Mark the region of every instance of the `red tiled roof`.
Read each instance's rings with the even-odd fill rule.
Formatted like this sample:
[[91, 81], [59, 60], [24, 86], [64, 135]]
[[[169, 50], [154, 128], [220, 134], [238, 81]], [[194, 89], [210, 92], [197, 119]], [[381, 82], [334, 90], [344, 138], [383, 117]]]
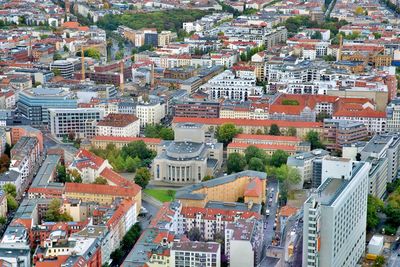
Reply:
[[259, 140], [278, 141], [291, 141], [295, 142], [297, 141], [301, 141], [301, 139], [297, 137], [293, 136], [282, 136], [266, 135], [248, 134], [237, 134], [235, 137], [235, 139], [242, 139]]
[[185, 117], [173, 117], [173, 123], [182, 123], [187, 122], [204, 124], [211, 125], [221, 125], [227, 123], [231, 123], [237, 126], [260, 126], [269, 127], [273, 124], [275, 124], [279, 127], [284, 127], [307, 128], [321, 128], [323, 123], [317, 122], [311, 122], [293, 121], [271, 120], [265, 120], [243, 119], [217, 118], [207, 118]]
[[108, 180], [112, 183], [118, 186], [125, 187], [137, 186], [136, 184], [126, 179], [116, 172], [109, 168], [104, 168], [104, 169], [100, 174], [100, 176]]
[[106, 185], [92, 184], [69, 183], [65, 183], [65, 192], [68, 193], [72, 193], [95, 194], [100, 194], [116, 196], [133, 197], [137, 195], [140, 191], [141, 190], [140, 186], [136, 185], [136, 183], [134, 187], [129, 187], [125, 188], [117, 186]]
[[252, 144], [236, 142], [233, 142], [228, 144], [227, 148], [246, 148], [250, 146], [254, 146], [261, 149], [268, 150], [276, 150], [291, 151], [295, 151], [297, 150], [296, 146], [288, 145], [270, 144]]
[[77, 157], [82, 159], [87, 158], [90, 162], [94, 163], [97, 168], [98, 168], [103, 164], [105, 160], [100, 157], [99, 157], [87, 150], [83, 149], [81, 149], [76, 156]]
[[289, 206], [285, 205], [287, 206], [283, 206], [280, 211], [280, 216], [287, 217], [289, 217], [293, 215], [297, 212], [298, 209], [294, 207]]
[[262, 189], [263, 191], [261, 179], [257, 178], [254, 178], [246, 187], [244, 194], [245, 197], [260, 197], [262, 194]]
[[120, 127], [125, 127], [138, 120], [138, 119], [135, 115], [129, 114], [109, 114], [109, 115], [103, 118], [103, 120], [99, 121], [97, 125], [97, 126], [101, 126]]
[[135, 202], [133, 200], [129, 199], [124, 199], [118, 206], [118, 207], [114, 212], [110, 219], [107, 222], [107, 226], [109, 227], [113, 227], [115, 224], [116, 223], [120, 221], [121, 217], [123, 217], [129, 209], [133, 206]]

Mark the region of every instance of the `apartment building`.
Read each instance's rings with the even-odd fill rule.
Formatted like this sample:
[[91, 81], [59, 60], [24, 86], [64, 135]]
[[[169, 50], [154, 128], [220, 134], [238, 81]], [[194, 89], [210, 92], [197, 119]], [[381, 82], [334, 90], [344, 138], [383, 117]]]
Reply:
[[327, 143], [327, 149], [332, 150], [341, 150], [345, 145], [349, 145], [355, 142], [365, 140], [368, 136], [368, 132], [366, 127], [363, 122], [351, 121], [340, 120], [328, 119], [324, 119], [324, 138]]
[[172, 245], [170, 252], [171, 253], [170, 266], [182, 267], [189, 266], [202, 266], [221, 267], [221, 247], [219, 243], [209, 242], [205, 243], [201, 242], [196, 242], [188, 241], [186, 242], [177, 242]]
[[[371, 164], [364, 162], [360, 162], [354, 163], [347, 160], [347, 169], [351, 169], [351, 174], [341, 178], [326, 178], [318, 188], [307, 200], [304, 204], [303, 245], [303, 254], [302, 265], [307, 267], [316, 266], [326, 267], [347, 266], [355, 266], [364, 253], [365, 249], [368, 184], [368, 175]], [[336, 176], [336, 172], [331, 173]], [[329, 177], [329, 173], [325, 176]]]
[[262, 255], [263, 237], [263, 225], [262, 221], [252, 220], [253, 221], [239, 220], [238, 221], [229, 223], [226, 225], [225, 232], [225, 255], [227, 256], [230, 266], [257, 266], [260, 262], [264, 255]]
[[67, 137], [70, 133], [74, 134], [76, 138], [90, 138], [96, 135], [96, 126], [99, 121], [103, 119], [104, 115], [104, 110], [95, 108], [90, 108], [86, 109], [82, 108], [72, 109], [49, 109], [49, 121], [51, 133], [54, 137], [58, 138], [62, 138]]
[[51, 71], [58, 70], [63, 78], [68, 79], [72, 78], [75, 68], [74, 62], [66, 60], [57, 60], [50, 64], [50, 69]]
[[11, 150], [11, 159], [9, 170], [13, 170], [19, 172], [21, 175], [22, 182], [25, 182], [28, 177], [32, 174], [34, 170], [40, 162], [42, 152], [37, 138], [25, 136], [20, 138], [18, 142], [15, 144]]
[[166, 113], [166, 109], [165, 104], [158, 102], [156, 103], [139, 103], [136, 107], [136, 116], [139, 118], [141, 127], [145, 127], [148, 124], [156, 124], [160, 123], [163, 118], [165, 117]]
[[256, 86], [256, 77], [254, 73], [251, 75], [241, 75], [237, 73], [235, 75], [231, 70], [226, 70], [211, 79], [205, 84], [200, 87], [200, 89], [208, 93], [210, 99], [217, 99], [224, 98], [234, 100], [247, 100], [251, 96], [260, 96], [263, 92], [262, 86]]
[[104, 136], [132, 137], [137, 137], [140, 132], [140, 122], [138, 118], [134, 115], [128, 114], [110, 114], [97, 123], [97, 127], [96, 131], [97, 135]]
[[299, 153], [295, 155], [289, 156], [287, 160], [287, 165], [297, 169], [301, 177], [302, 182], [299, 184], [303, 185], [306, 183], [311, 184], [311, 187], [316, 188], [321, 184], [322, 164], [321, 159], [322, 159], [329, 155], [328, 151], [320, 149], [316, 149], [309, 152], [305, 152]]
[[185, 100], [174, 104], [174, 116], [181, 117], [189, 117], [210, 118], [219, 118], [220, 114], [220, 102], [212, 101]]
[[112, 144], [116, 146], [116, 148], [121, 149], [122, 147], [127, 145], [132, 142], [143, 141], [146, 145], [148, 149], [155, 151], [157, 151], [157, 148], [160, 144], [162, 140], [158, 138], [135, 137], [126, 137], [106, 136], [96, 136], [91, 139], [91, 144], [93, 147], [102, 148], [102, 149], [106, 148], [108, 144]]

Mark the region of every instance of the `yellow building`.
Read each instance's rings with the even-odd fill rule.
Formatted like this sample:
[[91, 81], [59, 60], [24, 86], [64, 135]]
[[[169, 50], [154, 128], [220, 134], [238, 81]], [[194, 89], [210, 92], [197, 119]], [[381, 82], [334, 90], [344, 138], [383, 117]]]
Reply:
[[105, 136], [96, 136], [91, 139], [91, 145], [96, 148], [100, 148], [105, 149], [108, 144], [113, 144], [117, 147], [116, 148], [120, 149], [124, 146], [132, 142], [139, 141], [143, 141], [146, 145], [148, 149], [155, 151], [157, 151], [157, 148], [161, 142], [161, 139], [157, 138], [153, 138], [131, 137], [127, 137]]
[[180, 201], [183, 207], [205, 207], [209, 201], [232, 202], [236, 202], [238, 199], [243, 197], [246, 203], [251, 202], [254, 204], [260, 204], [266, 200], [266, 173], [254, 171], [242, 171], [242, 172], [229, 175], [181, 188], [176, 194], [176, 199]]

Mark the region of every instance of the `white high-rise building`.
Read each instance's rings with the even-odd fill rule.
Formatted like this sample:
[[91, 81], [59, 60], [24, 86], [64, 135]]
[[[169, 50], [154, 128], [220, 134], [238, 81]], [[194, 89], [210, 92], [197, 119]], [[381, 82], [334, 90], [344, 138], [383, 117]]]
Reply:
[[351, 267], [356, 266], [365, 249], [368, 184], [368, 176], [370, 164], [366, 162], [349, 162], [352, 167], [351, 175], [340, 178], [327, 178], [316, 191], [307, 200], [304, 204], [303, 245], [303, 253], [302, 266], [305, 267]]

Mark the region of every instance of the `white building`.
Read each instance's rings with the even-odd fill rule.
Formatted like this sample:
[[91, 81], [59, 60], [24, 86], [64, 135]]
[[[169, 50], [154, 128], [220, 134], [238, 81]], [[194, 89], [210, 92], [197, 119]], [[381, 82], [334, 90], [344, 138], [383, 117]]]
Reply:
[[237, 100], [247, 100], [251, 96], [258, 96], [262, 95], [263, 91], [262, 86], [256, 86], [256, 78], [255, 74], [251, 75], [241, 76], [235, 75], [231, 70], [226, 70], [216, 76], [200, 87], [200, 88], [208, 93], [210, 99], [216, 99], [223, 98]]
[[[351, 175], [340, 178], [327, 178], [316, 191], [307, 200], [304, 204], [303, 245], [303, 255], [302, 266], [307, 267], [319, 267], [356, 266], [358, 261], [365, 251], [366, 227], [367, 198], [368, 192], [368, 173], [370, 168], [370, 164], [365, 162], [352, 162], [350, 161], [346, 163], [352, 167]], [[331, 174], [335, 177], [335, 171]]]
[[220, 244], [215, 242], [197, 242], [190, 241], [186, 242], [174, 242], [172, 246], [170, 251], [171, 255], [170, 262], [170, 266], [210, 266], [221, 267], [220, 249], [221, 251]]
[[71, 133], [75, 134], [75, 138], [90, 138], [96, 135], [96, 126], [99, 121], [103, 118], [104, 114], [104, 110], [96, 108], [79, 108], [75, 109], [49, 109], [50, 123], [50, 127], [51, 133], [54, 137], [59, 138], [63, 138], [67, 136]]
[[136, 116], [139, 118], [141, 127], [145, 127], [148, 124], [156, 124], [160, 123], [163, 118], [164, 118], [166, 114], [166, 110], [165, 105], [158, 102], [156, 103], [141, 103], [136, 106]]
[[140, 122], [138, 118], [134, 115], [128, 114], [109, 114], [108, 116], [104, 117], [104, 119], [98, 122], [97, 127], [97, 135], [104, 136], [130, 137], [135, 137], [139, 136], [140, 130]]

